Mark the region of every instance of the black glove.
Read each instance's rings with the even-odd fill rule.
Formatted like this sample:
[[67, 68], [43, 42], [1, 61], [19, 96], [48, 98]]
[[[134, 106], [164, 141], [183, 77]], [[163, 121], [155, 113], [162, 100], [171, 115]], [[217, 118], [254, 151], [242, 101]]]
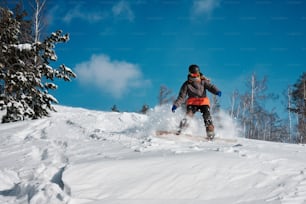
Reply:
[[173, 105], [171, 110], [172, 110], [173, 113], [175, 113], [175, 111], [177, 108], [177, 106], [175, 105]]

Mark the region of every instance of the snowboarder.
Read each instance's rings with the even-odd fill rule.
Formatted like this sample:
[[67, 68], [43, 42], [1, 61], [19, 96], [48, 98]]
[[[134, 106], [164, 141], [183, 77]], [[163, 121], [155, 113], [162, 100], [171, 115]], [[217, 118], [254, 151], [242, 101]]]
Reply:
[[[209, 80], [203, 76], [198, 65], [193, 64], [189, 66], [189, 71], [188, 78], [181, 87], [179, 94], [172, 107], [173, 114], [177, 108], [184, 102], [187, 95], [186, 108], [186, 115], [191, 118], [197, 111], [201, 111], [203, 117], [206, 129], [206, 135], [208, 139], [213, 139], [215, 134], [214, 133], [214, 127], [210, 112], [210, 103], [209, 99], [206, 94], [206, 90], [212, 93], [221, 97], [221, 92], [215, 85], [211, 84]], [[186, 128], [187, 124], [187, 118], [184, 118], [180, 123], [180, 127], [177, 135], [181, 133], [182, 129]]]

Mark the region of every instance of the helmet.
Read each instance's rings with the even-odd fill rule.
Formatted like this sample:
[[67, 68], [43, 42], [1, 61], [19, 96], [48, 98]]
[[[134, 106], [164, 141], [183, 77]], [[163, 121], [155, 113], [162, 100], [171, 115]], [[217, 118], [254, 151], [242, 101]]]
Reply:
[[193, 74], [197, 74], [200, 73], [200, 70], [198, 65], [193, 64], [189, 66], [189, 72]]

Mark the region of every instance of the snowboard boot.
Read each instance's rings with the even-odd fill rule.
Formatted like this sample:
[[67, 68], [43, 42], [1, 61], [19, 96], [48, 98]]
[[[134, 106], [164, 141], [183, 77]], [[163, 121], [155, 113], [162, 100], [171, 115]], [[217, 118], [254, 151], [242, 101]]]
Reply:
[[186, 129], [188, 126], [187, 119], [185, 118], [180, 121], [179, 129], [176, 134], [178, 135], [181, 134], [182, 130]]
[[214, 126], [211, 124], [206, 127], [206, 131], [207, 139], [209, 140], [213, 140], [215, 135], [214, 130]]

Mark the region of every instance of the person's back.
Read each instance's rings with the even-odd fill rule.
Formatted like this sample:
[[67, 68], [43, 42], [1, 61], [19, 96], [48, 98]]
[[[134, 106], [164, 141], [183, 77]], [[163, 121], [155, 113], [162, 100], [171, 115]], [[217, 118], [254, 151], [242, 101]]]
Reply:
[[[193, 64], [189, 66], [189, 73], [187, 77], [187, 81], [185, 81], [181, 87], [179, 94], [172, 107], [172, 113], [186, 100], [186, 116], [192, 117], [199, 110], [202, 114], [202, 115], [206, 129], [206, 134], [209, 139], [213, 139], [214, 135], [214, 127], [210, 112], [210, 102], [208, 96], [207, 98], [206, 90], [216, 95], [221, 96], [221, 92], [215, 85], [211, 84], [209, 80], [200, 72], [199, 66]], [[187, 119], [185, 117], [180, 124], [180, 128], [177, 134], [180, 134], [182, 130], [186, 127], [187, 123]]]

